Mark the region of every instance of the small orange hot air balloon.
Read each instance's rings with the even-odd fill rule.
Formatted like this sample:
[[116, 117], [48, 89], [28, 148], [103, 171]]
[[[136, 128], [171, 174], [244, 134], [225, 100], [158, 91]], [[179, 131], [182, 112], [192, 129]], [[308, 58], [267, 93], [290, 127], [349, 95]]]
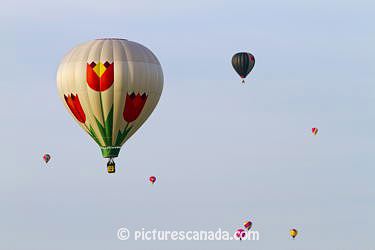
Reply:
[[156, 177], [155, 176], [150, 176], [149, 179], [149, 181], [152, 183], [150, 184], [154, 184], [156, 181]]
[[250, 221], [246, 221], [244, 224], [245, 229], [250, 230], [252, 226], [252, 222]]
[[298, 232], [297, 230], [293, 228], [293, 229], [290, 230], [290, 235], [293, 239], [297, 236]]
[[317, 135], [318, 131], [318, 128], [314, 127], [312, 129], [312, 133], [315, 135]]

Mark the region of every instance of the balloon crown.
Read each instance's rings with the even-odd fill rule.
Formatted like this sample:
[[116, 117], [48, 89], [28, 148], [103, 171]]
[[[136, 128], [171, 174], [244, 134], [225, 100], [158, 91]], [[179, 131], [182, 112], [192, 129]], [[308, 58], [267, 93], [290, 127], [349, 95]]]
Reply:
[[127, 39], [119, 38], [98, 38], [95, 40], [123, 40], [127, 41]]

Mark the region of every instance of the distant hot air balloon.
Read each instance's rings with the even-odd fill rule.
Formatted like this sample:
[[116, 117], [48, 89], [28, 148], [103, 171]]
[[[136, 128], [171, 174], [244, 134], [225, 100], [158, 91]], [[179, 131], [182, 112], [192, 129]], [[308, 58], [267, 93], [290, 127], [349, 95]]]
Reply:
[[152, 183], [150, 184], [154, 184], [156, 181], [156, 177], [155, 176], [150, 176], [149, 179], [149, 181]]
[[318, 131], [318, 128], [314, 127], [312, 129], [312, 133], [315, 135], [317, 135]]
[[163, 74], [161, 66], [157, 58], [150, 50], [138, 43], [122, 39], [98, 39], [80, 45], [72, 49], [63, 59], [58, 69], [57, 76], [57, 86], [60, 97], [64, 105], [77, 122], [93, 139], [99, 146], [104, 158], [110, 158], [107, 165], [108, 173], [115, 173], [115, 165], [113, 158], [117, 157], [123, 144], [136, 132], [151, 114], [159, 101], [163, 86]]
[[297, 236], [298, 232], [296, 229], [291, 229], [290, 231], [290, 235], [293, 239]]
[[50, 161], [51, 157], [49, 154], [44, 154], [43, 157], [43, 159], [46, 164]]
[[232, 58], [232, 65], [235, 70], [243, 80], [242, 81], [244, 84], [244, 78], [246, 78], [248, 74], [252, 71], [253, 68], [255, 63], [255, 59], [253, 55], [251, 53], [245, 52], [238, 52], [240, 53], [236, 53]]
[[250, 221], [246, 221], [244, 224], [245, 229], [250, 230], [252, 226], [252, 222]]
[[242, 229], [238, 229], [235, 234], [237, 238], [241, 240], [246, 237], [246, 233], [244, 229], [240, 228]]

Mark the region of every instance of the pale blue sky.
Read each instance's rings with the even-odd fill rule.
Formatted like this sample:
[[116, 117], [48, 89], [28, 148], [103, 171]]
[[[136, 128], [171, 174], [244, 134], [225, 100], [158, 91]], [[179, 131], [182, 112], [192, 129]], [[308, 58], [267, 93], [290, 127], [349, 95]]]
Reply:
[[[0, 42], [3, 96], [0, 100], [3, 121], [1, 150], [3, 161], [0, 182], [1, 213], [0, 222], [0, 248], [9, 250], [126, 249], [285, 249], [314, 250], [318, 249], [357, 250], [374, 249], [375, 205], [374, 163], [375, 133], [374, 105], [375, 101], [375, 62], [374, 1], [197, 1], [82, 1], [35, 1], [9, 1], [1, 4], [0, 15], [2, 38]], [[58, 98], [55, 79], [57, 67], [64, 54], [77, 44], [101, 37], [120, 37], [141, 43], [155, 52], [163, 67], [165, 78], [164, 90], [159, 104], [151, 117], [125, 146], [116, 162], [118, 166], [116, 175], [108, 176], [98, 147], [74, 122]], [[261, 237], [259, 242], [124, 242], [116, 239], [116, 230], [120, 227], [173, 230], [235, 230], [250, 216]], [[232, 54], [244, 50], [252, 52], [256, 59], [256, 65], [246, 85], [242, 85], [230, 64]], [[52, 154], [51, 169], [44, 168], [41, 157], [46, 151]], [[291, 241], [288, 236], [289, 227], [297, 227], [301, 231], [298, 240]], [[158, 183], [152, 189], [146, 181], [149, 175], [158, 176]], [[310, 130], [314, 125], [321, 129], [317, 137], [311, 136]]]

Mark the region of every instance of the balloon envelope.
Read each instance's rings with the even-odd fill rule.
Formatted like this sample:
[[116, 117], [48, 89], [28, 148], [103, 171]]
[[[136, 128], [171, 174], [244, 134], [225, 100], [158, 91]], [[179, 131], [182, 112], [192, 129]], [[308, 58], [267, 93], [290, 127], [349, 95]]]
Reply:
[[246, 52], [238, 52], [240, 53], [236, 53], [232, 58], [232, 65], [235, 70], [240, 76], [242, 78], [246, 78], [246, 76], [250, 73], [253, 68], [255, 64], [255, 60], [254, 56], [250, 53]]
[[245, 229], [250, 230], [252, 226], [252, 222], [250, 221], [246, 221], [244, 224]]
[[246, 236], [246, 232], [242, 229], [238, 229], [235, 234], [237, 238], [241, 239], [240, 240]]
[[294, 238], [297, 236], [298, 232], [296, 229], [291, 229], [290, 231], [290, 235], [293, 239]]
[[163, 86], [163, 74], [161, 66], [157, 58], [150, 50], [138, 43], [122, 39], [98, 39], [80, 45], [72, 49], [63, 59], [58, 69], [57, 76], [57, 86], [59, 95], [64, 105], [80, 126], [88, 133], [101, 149], [103, 157], [108, 158], [117, 157], [121, 147], [141, 126], [151, 114], [159, 101]]
[[312, 133], [315, 135], [317, 135], [318, 131], [318, 128], [314, 128], [316, 127], [312, 128]]
[[156, 181], [156, 177], [155, 176], [151, 176], [150, 178], [149, 176], [149, 180], [153, 185]]
[[43, 161], [44, 159], [45, 163], [48, 163], [50, 161], [51, 157], [49, 154], [44, 154], [43, 157]]

